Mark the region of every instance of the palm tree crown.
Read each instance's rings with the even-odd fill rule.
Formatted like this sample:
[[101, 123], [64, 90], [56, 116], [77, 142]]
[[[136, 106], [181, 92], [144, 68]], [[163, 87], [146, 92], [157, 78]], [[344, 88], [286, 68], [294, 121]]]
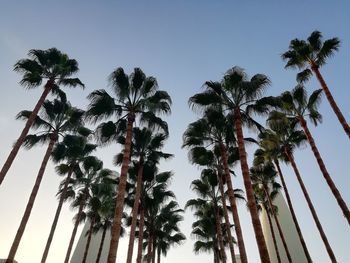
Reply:
[[51, 92], [58, 94], [62, 101], [66, 101], [66, 94], [60, 89], [60, 85], [75, 87], [77, 86], [84, 87], [84, 84], [77, 78], [72, 78], [72, 76], [79, 71], [77, 61], [73, 59], [69, 59], [68, 55], [62, 53], [55, 48], [52, 48], [47, 50], [30, 50], [28, 54], [31, 58], [27, 59], [23, 59], [17, 62], [14, 67], [14, 70], [23, 74], [23, 77], [20, 83], [27, 88], [33, 88], [39, 86], [45, 78], [47, 81], [42, 94], [30, 115], [27, 118], [27, 122], [9, 155], [0, 172], [0, 184], [2, 183], [16, 156], [37, 115], [47, 96]]
[[[282, 54], [282, 59], [287, 61], [285, 68], [294, 68], [303, 69], [309, 66], [318, 68], [324, 65], [329, 57], [333, 56], [335, 52], [339, 50], [340, 44], [340, 40], [335, 37], [322, 42], [322, 33], [318, 31], [314, 31], [306, 40], [293, 39], [290, 43], [289, 50]], [[303, 72], [299, 73], [298, 78], [299, 81], [305, 81], [310, 77], [312, 73], [309, 69], [305, 69]]]

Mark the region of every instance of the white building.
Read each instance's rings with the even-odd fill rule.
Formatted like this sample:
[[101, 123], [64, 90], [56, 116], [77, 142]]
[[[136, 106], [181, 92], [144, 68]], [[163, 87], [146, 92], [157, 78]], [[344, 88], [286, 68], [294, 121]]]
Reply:
[[[278, 194], [273, 202], [278, 208], [278, 218], [293, 262], [302, 263], [306, 263], [308, 262], [303, 249], [293, 220], [289, 209], [282, 195]], [[270, 257], [271, 263], [278, 263], [277, 258], [270, 229], [268, 218], [265, 210], [263, 210], [261, 216], [261, 220], [263, 231], [267, 245], [267, 247]], [[271, 219], [273, 223], [273, 227], [277, 242], [279, 252], [282, 262], [288, 262], [288, 261], [278, 230], [276, 223], [271, 215]]]
[[[90, 227], [90, 225], [89, 221], [87, 221], [84, 227], [74, 251], [72, 257], [70, 261], [70, 263], [81, 263], [84, 255], [87, 239], [87, 238], [86, 234]], [[98, 252], [99, 249], [102, 236], [102, 231], [101, 231], [96, 234], [92, 236], [88, 254], [86, 263], [87, 262], [95, 262]], [[107, 231], [104, 242], [102, 253], [100, 260], [101, 263], [107, 262], [108, 251], [111, 238], [110, 231]]]

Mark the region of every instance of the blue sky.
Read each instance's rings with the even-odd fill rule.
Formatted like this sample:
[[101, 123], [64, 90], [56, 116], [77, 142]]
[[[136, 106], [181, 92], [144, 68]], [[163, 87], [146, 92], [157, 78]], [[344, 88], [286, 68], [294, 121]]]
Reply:
[[[328, 1], [263, 1], [195, 1], [1, 1], [0, 6], [0, 110], [0, 136], [1, 140], [0, 163], [4, 162], [12, 144], [20, 133], [23, 123], [13, 119], [20, 110], [32, 108], [42, 90], [25, 90], [18, 85], [19, 75], [11, 70], [18, 59], [26, 57], [29, 48], [42, 49], [56, 47], [79, 61], [80, 67], [79, 77], [87, 85], [85, 90], [66, 90], [73, 105], [85, 108], [88, 102], [86, 96], [95, 89], [107, 88], [107, 76], [119, 65], [129, 72], [135, 67], [141, 67], [147, 75], [152, 75], [157, 78], [160, 88], [169, 91], [173, 100], [172, 114], [168, 119], [170, 130], [170, 138], [165, 150], [176, 155], [173, 160], [165, 163], [162, 168], [174, 170], [175, 174], [172, 186], [181, 205], [194, 196], [189, 189], [190, 182], [198, 176], [200, 170], [188, 164], [186, 151], [181, 149], [182, 134], [188, 124], [197, 117], [188, 107], [188, 98], [199, 91], [206, 80], [219, 80], [227, 69], [236, 65], [245, 68], [248, 74], [264, 73], [270, 77], [272, 84], [267, 94], [276, 95], [295, 86], [295, 70], [285, 70], [280, 54], [286, 50], [290, 40], [296, 37], [305, 38], [315, 29], [321, 30], [326, 38], [337, 36], [343, 41], [340, 50], [322, 70], [326, 80], [346, 118], [350, 121], [350, 115], [348, 73], [350, 57], [350, 4], [345, 1], [338, 1], [332, 4]], [[6, 256], [19, 223], [45, 149], [39, 147], [30, 151], [21, 150], [19, 155], [0, 189], [0, 258]], [[347, 249], [350, 242], [350, 231], [320, 173], [310, 149], [305, 146], [296, 153], [296, 159], [339, 262], [346, 262], [350, 260]], [[17, 256], [20, 262], [39, 262], [56, 206], [55, 195], [60, 178], [54, 174], [53, 165], [49, 165]], [[324, 118], [323, 125], [311, 129], [330, 172], [348, 204], [350, 203], [350, 176], [347, 168], [349, 143], [327, 102], [323, 100], [320, 110]], [[284, 167], [287, 179], [305, 238], [315, 262], [328, 262], [326, 254], [291, 169]], [[72, 227], [72, 211], [66, 206], [48, 259], [50, 263], [62, 262]], [[191, 212], [187, 212], [182, 227], [189, 240], [183, 246], [175, 249], [162, 262], [212, 262], [212, 257], [208, 255], [193, 255], [192, 250], [192, 240], [190, 236]], [[246, 244], [250, 262], [259, 263], [258, 255], [248, 214], [243, 203], [240, 208]], [[112, 157], [119, 149], [116, 145], [102, 149], [99, 154], [106, 166], [112, 169]], [[235, 186], [243, 188], [238, 165]], [[307, 86], [310, 91], [318, 88], [318, 83], [312, 80]], [[250, 159], [255, 147], [250, 147], [248, 153]], [[126, 248], [123, 242], [120, 248]]]

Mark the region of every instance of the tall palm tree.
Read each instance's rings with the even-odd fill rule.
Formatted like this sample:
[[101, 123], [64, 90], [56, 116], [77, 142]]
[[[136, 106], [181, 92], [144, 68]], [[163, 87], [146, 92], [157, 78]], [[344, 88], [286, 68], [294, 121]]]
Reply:
[[106, 169], [100, 172], [96, 182], [91, 185], [91, 195], [86, 203], [87, 211], [85, 211], [85, 218], [80, 219], [88, 219], [90, 225], [89, 229], [86, 234], [87, 236], [86, 244], [82, 262], [85, 263], [87, 260], [92, 235], [96, 232], [95, 228], [99, 221], [103, 220], [103, 216], [107, 213], [108, 215], [112, 210], [114, 206], [106, 207], [106, 205], [111, 205], [111, 200], [114, 196], [116, 192], [116, 180], [111, 176], [113, 175], [110, 170]]
[[[161, 158], [167, 159], [173, 156], [172, 154], [164, 153], [160, 150], [164, 146], [164, 142], [167, 137], [167, 134], [158, 133], [154, 134], [151, 130], [144, 128], [143, 129], [137, 128], [133, 128], [133, 137], [131, 151], [131, 156], [136, 159], [137, 165], [137, 173], [136, 186], [134, 200], [132, 207], [132, 220], [131, 224], [130, 233], [129, 243], [127, 257], [127, 263], [131, 263], [133, 254], [133, 250], [135, 237], [136, 226], [139, 209], [139, 204], [143, 183], [143, 176], [144, 164], [146, 163], [147, 166], [154, 166], [158, 164]], [[120, 161], [116, 163], [119, 164], [122, 162], [122, 157], [123, 153], [120, 153], [116, 158]]]
[[[69, 103], [56, 100], [52, 101], [45, 101], [39, 115], [37, 115], [32, 126], [33, 129], [38, 129], [41, 131], [36, 134], [26, 135], [24, 142], [24, 146], [30, 148], [38, 144], [43, 144], [48, 143], [48, 146], [42, 162], [34, 185], [24, 213], [8, 256], [7, 263], [12, 263], [19, 245], [31, 213], [45, 170], [53, 149], [55, 145], [58, 141], [60, 136], [63, 136], [67, 133], [77, 131], [78, 128], [82, 126], [83, 122], [82, 121], [83, 111], [73, 107]], [[18, 118], [26, 120], [31, 117], [32, 111], [23, 111], [18, 114]]]
[[213, 254], [214, 263], [220, 263], [221, 260], [219, 250], [217, 238], [215, 216], [214, 216], [212, 203], [204, 202], [203, 201], [202, 205], [196, 204], [196, 206], [192, 206], [195, 210], [194, 216], [196, 217], [196, 221], [192, 225], [193, 231], [192, 229], [191, 235], [195, 237], [197, 240], [194, 244], [194, 252], [197, 253], [204, 252], [208, 253], [212, 252]]
[[159, 214], [155, 217], [154, 226], [154, 230], [155, 234], [154, 237], [155, 245], [153, 251], [154, 258], [157, 251], [157, 263], [161, 263], [161, 255], [166, 256], [170, 248], [175, 245], [180, 245], [186, 238], [184, 234], [180, 231], [179, 227], [179, 223], [183, 220], [183, 216], [179, 213], [183, 213], [183, 209], [179, 209], [177, 201], [172, 200], [166, 204], [160, 209]]
[[159, 212], [162, 206], [168, 200], [175, 197], [174, 193], [170, 190], [168, 190], [169, 184], [173, 175], [170, 171], [165, 172], [157, 173], [157, 169], [144, 169], [144, 185], [141, 197], [141, 208], [144, 209], [140, 211], [140, 221], [138, 234], [139, 246], [138, 251], [137, 262], [140, 263], [142, 259], [143, 239], [146, 238], [148, 243], [147, 247], [148, 251], [147, 256], [147, 260], [151, 262], [153, 255], [153, 242], [155, 235], [155, 227], [154, 223]]
[[[284, 153], [282, 145], [283, 142], [280, 140], [278, 135], [273, 133], [271, 130], [266, 130], [266, 132], [260, 134], [259, 137], [260, 139], [259, 144], [260, 148], [255, 151], [254, 158], [254, 166], [260, 165], [266, 163], [273, 163], [277, 170], [280, 177], [291, 215], [300, 241], [304, 252], [308, 262], [311, 263], [312, 261], [310, 254], [307, 247], [299, 225], [289, 193], [288, 188], [285, 182], [284, 177], [279, 162], [279, 157], [285, 162], [287, 162], [287, 158]], [[289, 144], [287, 143], [288, 139], [287, 137], [285, 143]], [[288, 125], [288, 123], [285, 124]]]
[[104, 195], [101, 199], [101, 205], [99, 211], [100, 219], [99, 221], [95, 223], [95, 225], [93, 229], [94, 233], [102, 230], [102, 234], [98, 252], [96, 258], [96, 263], [99, 263], [101, 258], [102, 252], [104, 246], [105, 238], [107, 233], [111, 228], [113, 221], [114, 209], [114, 205], [115, 201], [114, 198], [116, 193], [115, 188], [114, 190], [109, 193], [111, 194], [108, 194]]
[[[190, 155], [194, 163], [201, 165], [208, 165], [208, 158], [204, 158], [203, 154], [207, 151], [202, 147], [210, 147], [214, 145], [219, 145], [215, 148], [219, 150], [219, 154], [221, 158], [220, 162], [220, 166], [223, 165], [224, 175], [228, 190], [229, 198], [233, 216], [235, 229], [242, 263], [247, 263], [247, 258], [238, 212], [229, 169], [227, 145], [229, 147], [232, 153], [236, 153], [238, 155], [237, 147], [235, 147], [236, 140], [233, 132], [234, 128], [231, 124], [230, 117], [225, 117], [220, 107], [212, 107], [205, 110], [202, 118], [190, 124], [185, 132], [183, 136], [183, 147], [190, 148]], [[215, 156], [215, 153], [210, 156]], [[234, 145], [235, 148], [231, 149]]]
[[[230, 249], [231, 257], [232, 262], [236, 262], [236, 258], [233, 245], [234, 240], [231, 233], [231, 225], [228, 214], [228, 209], [226, 205], [226, 199], [228, 195], [224, 190], [224, 184], [229, 185], [226, 181], [226, 177], [223, 172], [224, 168], [221, 159], [221, 150], [219, 146], [215, 145], [213, 150], [208, 150], [202, 147], [197, 147], [192, 149], [189, 154], [190, 160], [194, 163], [206, 167], [202, 171], [202, 176], [209, 177], [213, 177], [210, 181], [214, 185], [210, 185], [215, 188], [219, 193], [218, 199], [220, 199], [224, 217], [225, 221], [225, 231], [227, 235], [227, 241]], [[227, 163], [231, 164], [238, 160], [236, 148], [231, 147], [228, 152], [230, 153]], [[235, 203], [237, 199], [245, 199], [238, 193], [242, 193], [243, 191], [239, 189], [235, 189], [233, 192]], [[229, 179], [231, 177], [230, 172], [232, 171], [228, 171], [229, 175]], [[237, 205], [233, 208], [237, 210]], [[232, 212], [233, 216], [235, 213], [233, 210]]]
[[66, 195], [68, 188], [69, 183], [74, 170], [79, 163], [85, 157], [89, 154], [96, 149], [97, 145], [92, 144], [88, 143], [86, 136], [87, 136], [91, 133], [88, 129], [84, 129], [84, 136], [78, 135], [66, 135], [62, 142], [58, 143], [54, 148], [52, 154], [52, 158], [54, 162], [66, 161], [66, 163], [62, 163], [56, 167], [57, 173], [61, 175], [67, 175], [64, 181], [63, 188], [59, 193], [59, 202], [52, 225], [50, 231], [48, 239], [42, 256], [41, 263], [46, 262], [47, 257], [54, 234], [58, 221], [60, 214]]
[[33, 124], [40, 109], [43, 105], [47, 95], [51, 92], [58, 94], [65, 97], [59, 86], [61, 85], [75, 87], [79, 86], [84, 88], [84, 84], [77, 78], [72, 78], [73, 75], [77, 73], [79, 69], [77, 61], [68, 57], [68, 55], [63, 53], [55, 48], [51, 48], [46, 50], [37, 50], [33, 49], [29, 51], [28, 56], [31, 58], [19, 60], [14, 66], [14, 70], [24, 75], [20, 83], [20, 84], [29, 89], [39, 87], [46, 79], [46, 83], [44, 86], [44, 90], [33, 110], [27, 118], [25, 126], [5, 162], [0, 172], [0, 186], [4, 179], [28, 133], [30, 128]]
[[123, 210], [128, 168], [130, 156], [130, 151], [133, 125], [136, 117], [140, 117], [141, 122], [148, 122], [150, 126], [159, 126], [167, 131], [167, 124], [155, 115], [159, 113], [170, 113], [170, 109], [171, 99], [167, 92], [158, 90], [157, 80], [153, 77], [147, 77], [140, 68], [135, 68], [133, 73], [129, 76], [125, 74], [123, 68], [117, 68], [110, 76], [110, 82], [116, 97], [114, 98], [108, 94], [105, 90], [98, 90], [93, 92], [89, 95], [90, 103], [87, 113], [87, 118], [94, 121], [106, 119], [117, 115], [116, 122], [110, 121], [100, 124], [99, 129], [100, 140], [103, 142], [116, 137], [120, 131], [120, 128], [126, 128], [126, 136], [124, 146], [124, 153], [120, 176], [118, 191], [116, 202], [115, 216], [112, 230], [112, 234], [108, 259], [108, 263], [112, 263], [116, 262], [118, 244], [120, 235], [122, 214]]
[[220, 196], [220, 192], [218, 188], [218, 182], [215, 172], [214, 174], [209, 170], [203, 170], [200, 179], [197, 179], [191, 182], [191, 190], [195, 192], [199, 197], [198, 199], [192, 199], [187, 202], [185, 208], [194, 206], [195, 207], [200, 207], [204, 203], [208, 203], [212, 204], [213, 211], [215, 219], [215, 223], [217, 238], [219, 245], [219, 251], [222, 262], [226, 262], [226, 256], [224, 244], [223, 233], [221, 226], [221, 222], [222, 218], [221, 218], [219, 209], [220, 209], [219, 203], [221, 199]]
[[243, 134], [242, 124], [247, 123], [250, 125], [256, 125], [259, 130], [262, 127], [248, 114], [253, 111], [260, 113], [265, 113], [268, 111], [267, 102], [271, 102], [269, 98], [261, 98], [263, 92], [270, 82], [267, 76], [258, 73], [249, 79], [245, 72], [240, 67], [234, 67], [226, 72], [221, 83], [217, 82], [205, 82], [206, 90], [202, 93], [197, 94], [190, 98], [190, 102], [193, 107], [201, 109], [216, 104], [222, 105], [223, 109], [231, 112], [237, 138], [241, 167], [247, 198], [248, 205], [260, 256], [262, 263], [266, 263], [270, 262], [269, 256], [257, 210], [256, 204], [248, 167]]
[[350, 128], [346, 120], [334, 99], [324, 79], [319, 70], [319, 68], [326, 64], [326, 60], [334, 55], [335, 51], [338, 51], [340, 45], [340, 41], [337, 37], [322, 41], [322, 34], [318, 31], [313, 31], [306, 41], [304, 40], [295, 39], [290, 42], [289, 49], [288, 51], [282, 54], [282, 59], [287, 61], [286, 68], [292, 68], [305, 69], [297, 75], [298, 81], [303, 82], [309, 79], [313, 72], [315, 74], [331, 106], [344, 130], [350, 139]]
[[297, 130], [296, 127], [298, 122], [295, 118], [289, 119], [285, 114], [276, 112], [272, 112], [268, 120], [268, 125], [272, 130], [265, 130], [264, 137], [265, 142], [264, 146], [267, 150], [278, 148], [281, 154], [279, 155], [282, 160], [288, 160], [291, 164], [309, 208], [326, 249], [330, 258], [332, 262], [337, 262], [335, 256], [326, 236], [315, 209], [296, 164], [293, 153], [295, 149], [302, 144], [306, 140], [306, 136], [301, 130]]
[[[321, 114], [317, 111], [317, 107], [319, 103], [321, 98], [321, 94], [322, 90], [316, 90], [308, 97], [306, 91], [302, 85], [298, 85], [290, 92], [288, 91], [283, 93], [279, 98], [281, 104], [280, 107], [282, 111], [290, 117], [295, 117], [299, 122], [304, 131], [304, 132], [313, 152], [323, 176], [337, 201], [339, 206], [348, 222], [350, 225], [350, 212], [348, 207], [343, 198], [332, 179], [326, 167], [307, 124], [305, 117], [307, 117], [316, 125], [322, 119]], [[271, 116], [273, 117], [273, 113]]]
[[68, 200], [72, 200], [71, 206], [74, 208], [78, 207], [78, 211], [74, 218], [75, 223], [67, 250], [64, 262], [68, 263], [76, 234], [79, 224], [83, 221], [84, 217], [84, 210], [89, 200], [92, 195], [92, 188], [96, 185], [101, 184], [101, 179], [106, 177], [113, 176], [113, 172], [107, 169], [102, 169], [103, 165], [103, 162], [97, 158], [93, 156], [86, 156], [83, 160], [77, 169], [74, 170], [75, 176], [70, 180], [68, 188], [69, 194], [67, 194]]
[[288, 246], [277, 215], [278, 207], [274, 205], [272, 201], [276, 196], [278, 194], [281, 187], [280, 184], [275, 181], [275, 178], [277, 174], [272, 163], [265, 163], [265, 164], [254, 166], [250, 169], [253, 183], [253, 189], [262, 189], [262, 202], [266, 202], [265, 208], [267, 213], [271, 213], [275, 220], [281, 240], [287, 256], [288, 262], [292, 262], [292, 260]]
[[[203, 206], [210, 204], [215, 221], [212, 223], [215, 223], [216, 233], [217, 237], [214, 239], [218, 241], [220, 249], [216, 251], [220, 254], [220, 260], [224, 262], [226, 261], [226, 257], [224, 252], [227, 245], [230, 247], [234, 240], [231, 234], [231, 225], [228, 220], [227, 209], [225, 200], [226, 198], [226, 194], [223, 190], [222, 181], [218, 175], [220, 172], [210, 166], [202, 170], [201, 174], [200, 179], [194, 180], [191, 185], [193, 191], [200, 197], [196, 199], [192, 199], [187, 202], [185, 208], [189, 207], [197, 210], [201, 210]], [[234, 190], [235, 200], [245, 199], [241, 196], [242, 192], [239, 188]], [[235, 255], [234, 252], [231, 256], [232, 261], [235, 262]], [[202, 160], [206, 158], [209, 159], [212, 157], [206, 157], [202, 155]], [[224, 217], [225, 223], [221, 223], [222, 218]], [[210, 155], [211, 151], [207, 151], [207, 155]], [[222, 167], [217, 167], [217, 169], [222, 169]]]

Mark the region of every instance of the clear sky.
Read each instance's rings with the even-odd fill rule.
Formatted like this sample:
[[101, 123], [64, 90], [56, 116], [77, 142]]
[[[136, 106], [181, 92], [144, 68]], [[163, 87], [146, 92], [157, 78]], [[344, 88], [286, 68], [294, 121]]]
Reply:
[[[73, 105], [85, 108], [88, 103], [86, 96], [95, 89], [106, 88], [108, 75], [117, 67], [122, 66], [129, 74], [134, 67], [141, 67], [147, 75], [154, 75], [158, 80], [160, 88], [169, 91], [173, 100], [172, 115], [168, 118], [170, 129], [170, 138], [165, 150], [176, 155], [174, 159], [162, 165], [162, 169], [171, 169], [176, 173], [172, 186], [182, 207], [189, 198], [195, 197], [189, 188], [191, 181], [199, 176], [199, 170], [188, 163], [186, 151], [181, 149], [182, 135], [187, 125], [197, 117], [188, 109], [187, 98], [200, 91], [205, 80], [219, 80], [227, 69], [236, 65], [245, 68], [248, 74], [265, 73], [272, 79], [272, 85], [266, 93], [276, 95], [295, 86], [295, 70], [285, 70], [280, 54], [286, 50], [290, 40], [296, 37], [305, 38], [315, 29], [321, 30], [326, 38], [337, 36], [343, 41], [340, 50], [322, 70], [335, 98], [350, 123], [349, 84], [348, 78], [350, 62], [350, 4], [346, 1], [263, 1], [194, 1], [96, 1], [10, 1], [2, 0], [0, 4], [0, 162], [1, 166], [24, 125], [14, 117], [20, 110], [33, 108], [42, 90], [24, 90], [18, 83], [20, 76], [11, 70], [18, 59], [25, 58], [29, 49], [44, 49], [56, 47], [78, 61], [80, 65], [79, 77], [86, 85], [86, 90], [68, 90], [67, 94]], [[21, 150], [0, 189], [0, 258], [6, 257], [20, 221], [44, 152], [44, 146], [29, 151]], [[310, 149], [306, 146], [296, 153], [296, 159], [330, 242], [340, 263], [350, 262], [349, 250], [350, 238], [349, 228], [321, 175]], [[54, 172], [53, 165], [49, 164], [16, 257], [20, 263], [39, 262], [42, 254], [57, 204], [55, 196], [60, 179]], [[349, 142], [325, 99], [320, 108], [324, 118], [323, 124], [311, 130], [333, 178], [346, 202], [350, 205]], [[305, 239], [315, 263], [329, 263], [328, 258], [293, 173], [289, 167], [283, 167]], [[73, 213], [66, 204], [63, 210], [48, 258], [48, 263], [59, 263], [63, 261], [73, 226], [72, 219]], [[171, 250], [164, 262], [212, 262], [212, 255], [196, 255], [192, 253], [193, 240], [190, 236], [192, 217], [188, 210], [181, 228], [188, 238], [184, 246]], [[239, 209], [248, 256], [251, 263], [259, 263], [259, 258], [250, 219], [244, 204]], [[112, 156], [120, 150], [114, 145], [97, 152], [107, 168], [112, 168]], [[126, 241], [121, 242], [118, 262], [124, 262]], [[238, 177], [234, 182], [236, 187], [243, 188], [239, 166], [236, 166]], [[312, 80], [307, 86], [309, 90], [317, 89], [319, 84]], [[250, 147], [248, 153], [250, 160], [255, 149]]]

